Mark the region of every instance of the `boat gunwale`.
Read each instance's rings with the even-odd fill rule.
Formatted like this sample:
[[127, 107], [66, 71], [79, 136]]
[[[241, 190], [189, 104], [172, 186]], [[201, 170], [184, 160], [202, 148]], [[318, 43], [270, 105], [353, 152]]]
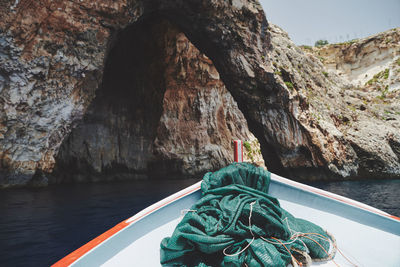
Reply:
[[395, 220], [400, 221], [400, 217], [395, 216], [383, 211], [379, 209], [366, 204], [346, 197], [324, 190], [304, 184], [285, 178], [275, 174], [271, 173], [271, 179], [276, 180], [290, 186], [309, 192], [313, 193], [344, 203], [352, 206], [358, 208], [371, 212], [384, 217], [388, 217]]

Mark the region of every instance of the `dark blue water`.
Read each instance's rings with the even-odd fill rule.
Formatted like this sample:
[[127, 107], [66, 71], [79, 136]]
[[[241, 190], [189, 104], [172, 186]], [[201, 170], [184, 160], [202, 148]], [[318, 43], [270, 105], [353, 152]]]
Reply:
[[[0, 191], [0, 266], [45, 266], [53, 263], [123, 220], [131, 216], [151, 204], [181, 189], [193, 184], [197, 180], [165, 180], [163, 181], [138, 181], [107, 183], [68, 185], [55, 186], [39, 189], [17, 189]], [[400, 180], [390, 181], [336, 182], [328, 183], [315, 183], [311, 185], [327, 190], [358, 200], [386, 211], [394, 215], [400, 216]]]
[[390, 214], [400, 217], [400, 180], [367, 180], [365, 181], [353, 181], [331, 182], [319, 182], [309, 183], [309, 185], [331, 192], [356, 200], [377, 208], [387, 212]]
[[196, 180], [180, 180], [148, 181], [143, 180], [109, 183], [62, 185], [38, 189], [16, 189], [0, 191], [0, 266], [45, 266], [54, 263], [63, 257], [120, 222], [130, 217], [142, 209], [167, 196], [196, 182]]

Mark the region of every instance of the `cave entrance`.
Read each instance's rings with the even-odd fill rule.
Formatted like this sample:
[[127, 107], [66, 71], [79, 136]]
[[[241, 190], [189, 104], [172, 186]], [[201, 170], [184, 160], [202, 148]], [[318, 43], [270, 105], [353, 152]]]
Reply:
[[258, 141], [248, 129], [246, 120], [221, 80], [218, 73], [211, 60], [199, 51], [177, 27], [165, 20], [152, 18], [140, 21], [119, 32], [112, 41], [105, 65], [102, 84], [96, 93], [96, 97], [88, 108], [84, 118], [63, 143], [56, 160], [56, 174], [64, 181], [72, 180], [77, 181], [129, 178], [150, 174], [196, 175], [222, 167], [233, 161], [231, 140], [236, 139], [249, 140], [254, 147], [253, 160], [262, 161]]

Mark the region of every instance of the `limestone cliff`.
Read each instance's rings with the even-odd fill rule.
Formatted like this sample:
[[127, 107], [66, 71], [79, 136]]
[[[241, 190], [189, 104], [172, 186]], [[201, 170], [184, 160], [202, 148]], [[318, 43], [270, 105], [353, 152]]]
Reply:
[[343, 43], [328, 45], [312, 49], [312, 53], [319, 57], [327, 69], [337, 74], [356, 87], [363, 87], [375, 85], [379, 81], [379, 86], [383, 89], [387, 88], [388, 91], [396, 91], [400, 89], [400, 79], [399, 75], [400, 63], [399, 59], [400, 53], [399, 49], [400, 37], [400, 27], [362, 39], [356, 39]]
[[[55, 162], [54, 158], [62, 141], [69, 132], [73, 123], [81, 118], [92, 99], [101, 80], [104, 57], [107, 49], [107, 41], [110, 36], [110, 30], [105, 25], [111, 21], [115, 24], [125, 24], [134, 18], [128, 14], [125, 3], [100, 3], [52, 1], [2, 1], [0, 12], [0, 132], [0, 184], [7, 186], [25, 184], [38, 172], [51, 172]], [[118, 11], [122, 9], [126, 10], [123, 16]], [[100, 13], [104, 16], [95, 16]]]
[[[191, 70], [192, 82], [176, 76], [166, 80], [167, 62], [160, 62], [166, 55], [166, 42], [164, 38], [165, 29], [158, 27], [164, 9], [170, 8], [152, 1], [101, 1], [97, 2], [29, 1], [9, 2], [5, 1], [1, 11], [0, 32], [1, 36], [0, 99], [1, 116], [0, 121], [0, 185], [5, 186], [21, 185], [33, 183], [61, 182], [67, 180], [100, 180], [113, 175], [120, 177], [134, 173], [144, 174], [148, 171], [187, 173], [192, 174], [221, 167], [232, 160], [231, 138], [256, 139], [248, 130], [246, 121], [237, 107], [236, 103], [218, 78], [218, 73], [208, 58], [201, 53], [186, 39], [185, 43], [201, 62], [184, 56], [179, 60], [196, 64]], [[170, 55], [169, 72], [188, 67], [175, 60], [175, 55]], [[188, 98], [176, 98], [170, 90], [183, 94], [188, 94]], [[184, 118], [188, 124], [172, 125], [172, 121]], [[180, 80], [180, 88], [173, 88], [175, 78]], [[180, 105], [188, 108], [175, 111], [171, 109]], [[193, 84], [199, 76], [197, 87], [187, 87]], [[171, 7], [178, 8], [179, 3], [171, 3]], [[166, 142], [166, 138], [177, 138]], [[171, 34], [167, 38], [176, 38]]]
[[323, 74], [328, 81], [327, 97], [314, 90], [308, 90], [308, 100], [315, 109], [314, 117], [326, 124], [328, 115], [332, 118], [337, 130], [341, 132], [346, 144], [350, 145], [355, 154], [354, 161], [357, 165], [357, 170], [354, 175], [360, 178], [395, 178], [400, 176], [400, 51], [400, 27], [373, 36], [358, 40], [354, 40], [344, 43], [328, 45], [316, 48], [303, 47], [304, 51], [311, 57], [323, 64], [325, 70], [321, 68], [318, 72]]
[[[226, 89], [210, 59], [200, 52], [176, 27], [164, 20], [160, 20], [127, 28], [119, 34], [111, 51], [104, 72], [103, 83], [82, 122], [74, 129], [62, 145], [56, 160], [56, 174], [51, 176], [56, 179], [81, 181], [85, 180], [122, 179], [150, 173], [164, 175], [179, 174], [194, 175], [223, 167], [233, 161], [232, 139], [255, 140], [254, 136], [248, 129], [247, 122], [231, 95]], [[142, 36], [139, 41], [134, 36]]]
[[[165, 36], [166, 46], [166, 61], [165, 82], [166, 89], [163, 101], [163, 110], [158, 127], [155, 147], [156, 161], [153, 168], [164, 165], [161, 171], [166, 174], [172, 166], [176, 166], [175, 171], [187, 174], [196, 174], [219, 168], [233, 162], [233, 150], [232, 141], [236, 139], [252, 141], [257, 140], [248, 128], [247, 122], [230, 93], [227, 90], [221, 80], [218, 72], [210, 59], [199, 51], [187, 38], [184, 34], [174, 29], [170, 29]], [[257, 154], [260, 160], [259, 164], [263, 166], [264, 164], [260, 151]]]
[[[4, 1], [0, 8], [0, 184], [4, 186], [19, 185], [37, 181], [45, 181], [55, 169], [62, 173], [71, 169], [78, 174], [85, 173], [143, 172], [147, 170], [168, 170], [184, 173], [194, 173], [223, 164], [228, 156], [230, 137], [251, 138], [251, 131], [258, 140], [268, 169], [298, 179], [356, 177], [399, 177], [399, 142], [396, 110], [398, 97], [397, 91], [378, 92], [371, 87], [358, 91], [332, 71], [327, 71], [318, 57], [305, 53], [291, 42], [285, 33], [267, 22], [258, 0], [215, 1], [180, 0], [58, 1], [40, 0]], [[365, 92], [370, 97], [379, 96], [372, 104], [357, 111], [358, 103]], [[371, 131], [357, 138], [369, 122], [389, 130]], [[380, 105], [387, 107], [386, 115], [394, 119], [382, 120], [376, 110]], [[372, 148], [364, 143], [372, 138], [378, 140]], [[164, 29], [165, 24], [174, 25], [175, 29]], [[379, 118], [368, 120], [375, 112]], [[379, 161], [378, 168], [372, 165]]]

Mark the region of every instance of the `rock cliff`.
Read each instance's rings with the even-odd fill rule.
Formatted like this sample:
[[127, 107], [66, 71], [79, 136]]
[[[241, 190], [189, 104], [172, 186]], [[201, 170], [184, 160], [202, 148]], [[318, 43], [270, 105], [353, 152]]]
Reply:
[[[165, 51], [166, 61], [165, 82], [166, 89], [163, 101], [163, 110], [158, 127], [154, 146], [156, 160], [153, 166], [157, 169], [162, 166], [161, 173], [167, 173], [171, 168], [171, 163], [176, 167], [175, 171], [187, 174], [194, 174], [214, 170], [233, 162], [233, 148], [232, 141], [236, 139], [246, 140], [253, 144], [248, 151], [257, 149], [256, 144], [257, 140], [248, 128], [247, 122], [232, 96], [227, 90], [221, 80], [218, 72], [210, 59], [199, 51], [187, 38], [182, 32], [172, 28], [167, 33], [164, 39], [166, 43]], [[252, 158], [244, 159], [265, 166], [260, 151]]]
[[361, 178], [398, 178], [400, 173], [400, 155], [399, 151], [400, 139], [400, 27], [373, 36], [358, 40], [354, 40], [344, 43], [327, 45], [319, 48], [304, 49], [319, 59], [327, 70], [323, 74], [340, 85], [339, 94], [334, 94], [334, 101], [326, 101], [330, 98], [323, 97], [323, 101], [328, 110], [321, 108], [334, 119], [337, 129], [341, 131], [345, 140], [349, 143], [356, 153], [356, 161], [358, 165], [357, 176]]
[[343, 43], [327, 45], [317, 48], [311, 49], [312, 53], [319, 57], [327, 69], [334, 72], [356, 87], [363, 87], [376, 85], [379, 79], [379, 86], [384, 88], [388, 85], [388, 91], [396, 91], [400, 89], [400, 82], [398, 73], [400, 68], [399, 54], [400, 32], [400, 27], [362, 39], [356, 39]]
[[[230, 137], [258, 139], [264, 159], [270, 170], [299, 179], [337, 179], [343, 177], [399, 177], [399, 146], [397, 106], [398, 92], [392, 88], [378, 92], [372, 84], [385, 83], [386, 71], [366, 86], [359, 89], [337, 75], [336, 71], [327, 71], [318, 57], [295, 46], [283, 31], [267, 22], [260, 4], [255, 0], [216, 1], [175, 0], [75, 1], [24, 0], [20, 1], [2, 1], [0, 26], [0, 183], [3, 187], [31, 183], [46, 183], [50, 173], [76, 170], [79, 181], [88, 173], [132, 173], [143, 173], [147, 170], [195, 173], [227, 163]], [[372, 125], [379, 125], [379, 131], [371, 131]], [[377, 140], [372, 147], [367, 141], [372, 139]], [[66, 180], [57, 176], [53, 182]], [[399, 54], [396, 47], [391, 53]], [[391, 120], [381, 119], [383, 114]], [[360, 105], [366, 97], [367, 104]]]
[[[400, 156], [398, 148], [400, 143], [400, 91], [397, 84], [400, 77], [400, 57], [399, 28], [360, 40], [354, 40], [348, 43], [328, 45], [320, 48], [302, 47], [302, 50], [294, 45], [283, 30], [276, 26], [270, 25], [272, 49], [270, 54], [277, 79], [286, 86], [294, 100], [298, 98], [301, 109], [293, 110], [302, 125], [307, 131], [312, 140], [312, 145], [308, 149], [320, 155], [329, 171], [324, 175], [319, 170], [313, 178], [313, 170], [305, 169], [311, 179], [323, 179], [327, 177], [339, 179], [346, 178], [370, 179], [383, 178], [398, 178], [400, 174]], [[300, 165], [297, 159], [292, 163], [289, 155], [284, 162], [285, 166]], [[336, 168], [341, 165], [345, 168]]]
[[[141, 23], [120, 32], [109, 55], [104, 72], [103, 82], [83, 119], [65, 140], [56, 159], [55, 174], [52, 179], [72, 180], [85, 180], [122, 179], [150, 173], [154, 175], [194, 175], [221, 168], [233, 161], [232, 139], [257, 140], [248, 129], [246, 120], [222, 82], [211, 60], [204, 55], [188, 40], [186, 36], [170, 23], [164, 20]], [[140, 41], [135, 36], [141, 36]]]

